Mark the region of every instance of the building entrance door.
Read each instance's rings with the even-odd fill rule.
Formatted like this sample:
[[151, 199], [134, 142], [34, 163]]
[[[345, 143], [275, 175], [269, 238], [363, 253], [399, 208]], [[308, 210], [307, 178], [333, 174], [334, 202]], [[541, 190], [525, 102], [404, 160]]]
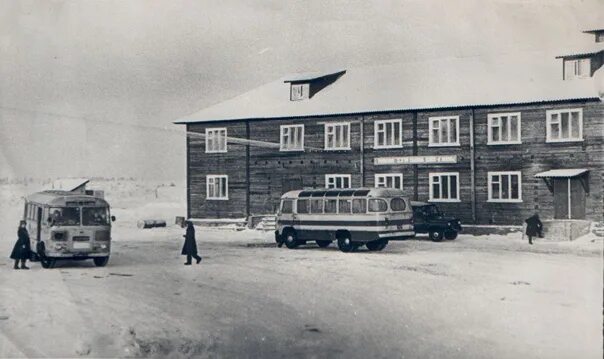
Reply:
[[586, 192], [581, 177], [573, 177], [571, 178], [553, 178], [554, 206], [554, 219], [585, 219]]

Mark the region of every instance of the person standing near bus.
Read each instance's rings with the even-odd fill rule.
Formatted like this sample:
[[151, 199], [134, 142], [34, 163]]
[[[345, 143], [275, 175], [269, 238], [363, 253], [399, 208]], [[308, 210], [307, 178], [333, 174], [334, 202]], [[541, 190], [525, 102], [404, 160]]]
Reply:
[[186, 221], [187, 226], [186, 230], [186, 234], [184, 235], [185, 241], [182, 249], [181, 254], [187, 256], [187, 261], [184, 265], [191, 265], [191, 261], [192, 257], [196, 259], [196, 263], [199, 264], [202, 259], [198, 254], [195, 236], [195, 230], [193, 225], [191, 221]]
[[[11, 253], [10, 258], [14, 260], [14, 269], [29, 269], [26, 265], [26, 260], [30, 258], [31, 249], [30, 246], [30, 238], [28, 232], [26, 228], [26, 223], [23, 219], [20, 223], [18, 230], [18, 238]], [[21, 267], [19, 268], [19, 260], [21, 263]]]

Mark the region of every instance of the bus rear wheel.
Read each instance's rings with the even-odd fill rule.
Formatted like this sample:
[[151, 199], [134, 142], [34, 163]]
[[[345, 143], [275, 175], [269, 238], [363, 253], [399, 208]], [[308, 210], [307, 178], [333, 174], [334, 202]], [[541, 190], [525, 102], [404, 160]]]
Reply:
[[99, 267], [103, 267], [108, 263], [109, 257], [109, 256], [105, 257], [99, 257], [93, 258], [93, 259], [95, 266]]
[[287, 248], [290, 249], [295, 249], [299, 244], [296, 234], [294, 230], [288, 230], [288, 231], [284, 233], [285, 239], [284, 237], [284, 242]]
[[354, 251], [358, 246], [358, 244], [354, 243], [351, 238], [350, 234], [345, 233], [347, 234], [341, 234], [338, 238], [338, 242], [337, 240], [338, 247], [341, 251], [346, 253]]
[[317, 245], [322, 248], [328, 247], [331, 243], [331, 241], [327, 240], [316, 240]]
[[383, 250], [386, 246], [388, 242], [388, 240], [384, 239], [381, 239], [366, 243], [367, 248], [371, 251], [379, 251]]

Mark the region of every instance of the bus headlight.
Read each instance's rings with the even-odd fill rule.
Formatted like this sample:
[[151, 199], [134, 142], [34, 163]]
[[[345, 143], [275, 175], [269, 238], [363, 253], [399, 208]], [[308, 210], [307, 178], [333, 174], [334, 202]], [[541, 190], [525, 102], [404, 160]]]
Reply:
[[66, 236], [64, 232], [54, 232], [52, 238], [53, 240], [58, 241], [62, 241], [66, 240]]

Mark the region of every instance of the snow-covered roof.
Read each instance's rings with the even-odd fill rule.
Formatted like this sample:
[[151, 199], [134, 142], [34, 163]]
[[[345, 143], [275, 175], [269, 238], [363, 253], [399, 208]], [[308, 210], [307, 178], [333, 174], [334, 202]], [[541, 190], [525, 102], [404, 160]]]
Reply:
[[566, 178], [575, 177], [580, 175], [589, 171], [588, 169], [555, 169], [535, 174], [534, 178], [535, 177], [540, 178]]
[[56, 190], [68, 191], [73, 191], [85, 185], [89, 182], [89, 179], [83, 178], [64, 178], [62, 179], [58, 179], [53, 181], [51, 189]]
[[324, 77], [338, 75], [343, 73], [347, 70], [341, 69], [337, 70], [328, 71], [320, 72], [314, 72], [302, 73], [292, 74], [284, 77], [284, 82], [289, 82], [310, 81], [319, 79]]
[[561, 58], [579, 56], [583, 56], [592, 55], [602, 51], [604, 51], [604, 43], [595, 43], [589, 47], [585, 48], [573, 49], [575, 50], [568, 51], [566, 55], [561, 55], [555, 57], [557, 58]]
[[583, 31], [583, 33], [587, 33], [594, 34], [601, 32], [604, 32], [604, 29], [593, 29], [591, 30], [587, 30]]
[[379, 112], [403, 110], [414, 110], [528, 103], [583, 99], [598, 99], [598, 94], [591, 78], [580, 81], [562, 81], [560, 62], [549, 60], [543, 56], [529, 60], [512, 56], [508, 59], [459, 58], [445, 61], [427, 61], [346, 69], [345, 73], [334, 82], [317, 93], [312, 98], [299, 101], [290, 101], [290, 84], [284, 82], [287, 78], [276, 80], [233, 98], [209, 107], [180, 119], [174, 123], [179, 124], [228, 120], [298, 117]]

